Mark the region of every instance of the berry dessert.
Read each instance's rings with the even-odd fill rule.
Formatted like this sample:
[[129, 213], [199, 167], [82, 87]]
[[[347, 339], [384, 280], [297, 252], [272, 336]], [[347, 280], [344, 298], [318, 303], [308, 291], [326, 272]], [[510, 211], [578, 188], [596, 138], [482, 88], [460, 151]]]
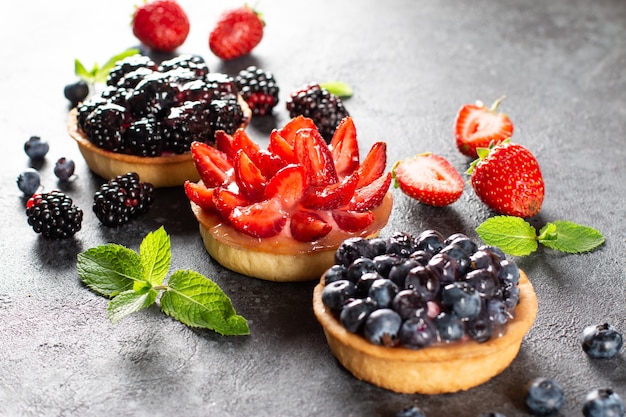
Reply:
[[83, 156], [92, 170], [107, 180], [129, 172], [137, 172], [143, 181], [150, 182], [156, 187], [179, 186], [187, 179], [198, 180], [198, 174], [193, 165], [190, 149], [192, 141], [199, 141], [213, 145], [215, 131], [222, 130], [231, 133], [248, 123], [251, 113], [246, 103], [239, 95], [234, 79], [224, 74], [210, 72], [202, 57], [195, 55], [182, 55], [157, 65], [148, 56], [134, 55], [118, 62], [109, 74], [106, 85], [100, 93], [83, 102], [70, 112], [68, 131], [76, 141]]
[[106, 226], [118, 226], [128, 223], [133, 219], [147, 212], [154, 200], [154, 188], [151, 183], [141, 182], [139, 177], [136, 173], [132, 172], [117, 177], [100, 186], [99, 190], [94, 195], [93, 211], [102, 224]]
[[26, 211], [28, 222], [36, 233], [40, 233], [43, 237], [54, 239], [71, 237], [82, 228], [83, 211], [74, 205], [72, 199], [60, 191], [54, 190], [48, 193], [34, 194], [28, 201], [26, 207]]
[[335, 263], [325, 273], [314, 291], [313, 300], [314, 313], [322, 326], [331, 350], [340, 363], [357, 378], [399, 393], [441, 394], [465, 390], [481, 384], [502, 372], [517, 355], [523, 338], [534, 322], [537, 310], [537, 301], [533, 288], [526, 275], [496, 247], [478, 245], [462, 233], [445, 238], [435, 230], [426, 230], [416, 236], [403, 232], [394, 233], [387, 238], [351, 238], [341, 243], [335, 254]]
[[273, 109], [279, 101], [279, 88], [272, 74], [260, 68], [251, 66], [239, 72], [235, 78], [235, 82], [243, 99], [244, 99], [250, 108], [254, 116], [263, 116], [271, 114]]
[[362, 161], [360, 159], [355, 127], [351, 117], [342, 121], [328, 146], [310, 118], [298, 117], [289, 121], [283, 128], [272, 131], [267, 149], [261, 149], [241, 128], [232, 135], [217, 131], [215, 148], [199, 141], [192, 145], [192, 154], [202, 181], [185, 183], [185, 190], [200, 226], [200, 232], [208, 253], [223, 266], [240, 273], [262, 279], [276, 281], [300, 281], [316, 279], [332, 264], [335, 250], [342, 241], [350, 237], [375, 236], [386, 224], [392, 209], [391, 176], [386, 170], [386, 143], [376, 142]]

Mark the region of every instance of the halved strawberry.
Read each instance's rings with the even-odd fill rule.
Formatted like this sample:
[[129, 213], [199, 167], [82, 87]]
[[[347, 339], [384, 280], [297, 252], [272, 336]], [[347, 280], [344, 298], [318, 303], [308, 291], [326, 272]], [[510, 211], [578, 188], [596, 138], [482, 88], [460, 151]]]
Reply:
[[304, 166], [309, 184], [315, 186], [324, 186], [336, 183], [338, 179], [331, 153], [326, 143], [323, 138], [319, 133], [317, 129], [303, 128], [296, 132], [294, 143], [294, 148], [298, 163]]
[[270, 134], [268, 147], [268, 151], [277, 156], [289, 164], [298, 162], [297, 160], [293, 146], [293, 143], [290, 144], [279, 132], [278, 130], [274, 129]]
[[240, 149], [234, 161], [234, 170], [236, 182], [244, 194], [252, 201], [259, 201], [264, 195], [266, 183], [267, 181], [259, 169], [250, 158], [247, 153]]
[[359, 165], [360, 159], [355, 125], [352, 118], [349, 116], [342, 119], [335, 132], [329, 146], [337, 173], [341, 177], [348, 175], [355, 171]]
[[371, 211], [359, 212], [340, 210], [332, 211], [332, 216], [339, 228], [342, 230], [350, 232], [356, 232], [364, 229], [371, 225], [375, 219], [375, 214]]
[[391, 183], [392, 177], [391, 173], [389, 172], [385, 175], [383, 175], [366, 186], [357, 189], [354, 194], [348, 206], [348, 210], [361, 212], [369, 210], [380, 205], [388, 190]]
[[346, 177], [340, 182], [323, 187], [317, 187], [312, 189], [301, 202], [304, 207], [316, 210], [333, 210], [348, 204], [350, 201], [356, 189], [358, 182], [358, 175], [356, 172], [351, 175]]
[[307, 211], [297, 211], [291, 214], [290, 230], [293, 238], [298, 241], [305, 242], [313, 242], [327, 235], [332, 230], [332, 226], [315, 213]]
[[430, 153], [423, 153], [396, 163], [392, 170], [397, 185], [407, 195], [423, 203], [434, 206], [446, 206], [456, 201], [462, 194], [464, 187], [463, 179], [456, 169], [443, 157]]
[[265, 188], [265, 198], [270, 199], [277, 199], [282, 202], [282, 207], [288, 210], [295, 206], [302, 198], [307, 187], [305, 168], [299, 165], [288, 165], [277, 172], [268, 182]]
[[231, 181], [231, 175], [233, 167], [229, 159], [226, 154], [207, 144], [197, 141], [192, 143], [191, 148], [192, 157], [196, 168], [204, 184], [209, 188], [223, 185]]
[[363, 161], [359, 166], [357, 171], [359, 174], [359, 181], [358, 188], [364, 187], [372, 182], [382, 176], [385, 170], [387, 161], [386, 152], [386, 142], [377, 142], [372, 147]]
[[263, 238], [271, 237], [280, 233], [286, 223], [288, 215], [282, 208], [282, 203], [276, 198], [253, 203], [247, 206], [239, 207], [234, 208], [228, 218], [231, 224], [236, 230], [254, 237]]
[[228, 218], [231, 213], [236, 207], [249, 205], [250, 201], [243, 196], [225, 187], [215, 187], [213, 193], [213, 203], [217, 211], [221, 214], [223, 218]]
[[478, 157], [476, 148], [486, 148], [492, 143], [497, 144], [512, 136], [514, 128], [513, 124], [507, 115], [501, 112], [497, 112], [498, 106], [505, 97], [501, 97], [488, 109], [480, 100], [475, 104], [468, 104], [461, 107], [457, 114], [454, 127], [456, 142], [459, 151], [465, 155], [475, 158]]
[[193, 202], [205, 210], [214, 211], [216, 208], [214, 204], [214, 188], [209, 188], [205, 187], [202, 183], [197, 183], [186, 181], [184, 184], [184, 189], [185, 193], [189, 200]]

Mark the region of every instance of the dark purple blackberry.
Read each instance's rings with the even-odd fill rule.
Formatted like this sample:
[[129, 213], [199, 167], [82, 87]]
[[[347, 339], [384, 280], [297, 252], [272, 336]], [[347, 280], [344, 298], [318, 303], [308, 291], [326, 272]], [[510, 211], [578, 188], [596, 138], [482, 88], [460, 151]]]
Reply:
[[242, 124], [245, 120], [245, 116], [242, 109], [237, 100], [237, 97], [233, 95], [227, 95], [222, 98], [211, 102], [209, 108], [209, 121], [212, 134], [219, 130], [222, 130], [229, 134], [233, 134]]
[[279, 101], [279, 88], [272, 74], [260, 68], [251, 66], [239, 72], [240, 73], [234, 79], [240, 94], [246, 102], [252, 111], [253, 115], [263, 116], [270, 114]]
[[195, 80], [184, 84], [180, 87], [175, 100], [176, 104], [182, 104], [188, 101], [196, 101], [201, 102], [204, 106], [208, 106], [212, 100], [213, 96], [213, 91], [204, 80]]
[[36, 233], [40, 233], [44, 238], [67, 238], [72, 236], [81, 229], [83, 216], [83, 211], [79, 208], [73, 205], [72, 198], [59, 191], [55, 190], [48, 193], [35, 194], [28, 200], [26, 211], [28, 222]]
[[129, 89], [133, 89], [146, 77], [152, 75], [155, 71], [149, 68], [139, 68], [133, 71], [132, 71], [125, 75], [118, 81], [116, 85], [110, 86], [113, 87], [124, 88]]
[[210, 143], [214, 141], [213, 131], [206, 128], [209, 124], [209, 113], [201, 102], [195, 101], [189, 101], [180, 106], [171, 108], [168, 116], [163, 122], [163, 130], [164, 150], [179, 154], [189, 151], [192, 142], [195, 141]]
[[107, 86], [102, 91], [99, 96], [108, 101], [107, 102], [119, 105], [126, 108], [126, 98], [131, 89], [123, 87]]
[[219, 99], [228, 96], [237, 96], [238, 92], [238, 89], [235, 82], [233, 77], [222, 73], [209, 73], [206, 78], [207, 84], [212, 91], [214, 99]]
[[161, 122], [153, 118], [142, 118], [131, 123], [123, 136], [125, 152], [133, 155], [149, 157], [153, 157], [161, 155], [163, 150], [162, 129]]
[[340, 121], [349, 115], [340, 98], [334, 95], [325, 89], [314, 83], [304, 87], [291, 93], [286, 103], [286, 107], [289, 112], [291, 118], [301, 115], [312, 119], [316, 125], [323, 138], [329, 143]]
[[98, 95], [99, 96], [93, 96], [87, 100], [83, 102], [77, 106], [77, 124], [81, 130], [85, 131], [85, 122], [87, 118], [96, 108], [109, 102], [107, 100]]
[[172, 86], [177, 87], [186, 84], [186, 83], [200, 79], [204, 79], [198, 77], [195, 72], [189, 69], [185, 68], [177, 68], [163, 73], [161, 73], [168, 81]]
[[173, 104], [176, 93], [175, 89], [164, 74], [159, 73], [155, 73], [144, 78], [126, 98], [129, 110], [133, 116], [137, 118], [152, 115], [156, 117], [162, 117], [166, 115]]
[[87, 116], [83, 125], [83, 129], [90, 141], [100, 148], [115, 152], [120, 152], [123, 148], [123, 134], [129, 122], [129, 117], [124, 107], [112, 103], [108, 103], [97, 107]]
[[156, 70], [157, 66], [153, 60], [146, 56], [138, 54], [130, 56], [118, 61], [109, 73], [106, 84], [114, 86], [119, 84], [117, 83], [128, 74], [138, 69], [143, 68], [151, 70]]
[[203, 78], [209, 73], [209, 69], [204, 59], [199, 55], [181, 55], [179, 56], [163, 62], [158, 67], [160, 72], [167, 72], [174, 69], [183, 68], [188, 69], [194, 72], [198, 78]]
[[147, 211], [153, 202], [154, 192], [154, 188], [151, 183], [140, 182], [139, 176], [135, 173], [129, 173], [116, 177], [101, 186], [94, 196], [93, 210], [96, 216], [104, 226], [117, 226], [125, 224]]

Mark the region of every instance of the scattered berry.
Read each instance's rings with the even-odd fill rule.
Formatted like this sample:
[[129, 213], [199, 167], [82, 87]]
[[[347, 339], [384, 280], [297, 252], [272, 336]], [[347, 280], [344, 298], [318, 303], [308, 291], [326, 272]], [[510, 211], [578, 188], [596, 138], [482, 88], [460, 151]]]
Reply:
[[28, 223], [36, 233], [40, 233], [46, 238], [67, 238], [72, 236], [81, 229], [83, 216], [83, 211], [79, 208], [73, 205], [72, 199], [63, 193], [55, 190], [48, 193], [34, 194], [28, 201], [26, 207], [26, 212], [28, 219]]
[[141, 182], [136, 173], [129, 173], [116, 177], [101, 186], [94, 196], [93, 210], [97, 218], [106, 226], [117, 226], [125, 224], [142, 214], [146, 213], [153, 202], [154, 192], [153, 186], [149, 183]]
[[43, 140], [38, 136], [32, 136], [24, 143], [24, 148], [25, 152], [29, 158], [34, 160], [41, 159], [45, 157], [49, 150], [49, 145], [47, 141]]
[[83, 80], [79, 80], [64, 87], [64, 95], [70, 102], [72, 107], [75, 107], [87, 97], [89, 93], [89, 87], [87, 83]]
[[532, 413], [538, 415], [547, 415], [558, 411], [562, 406], [565, 400], [564, 390], [558, 382], [553, 379], [543, 378], [537, 378], [529, 383], [526, 399], [526, 404]]
[[243, 6], [225, 12], [220, 16], [215, 26], [209, 36], [209, 46], [212, 52], [218, 57], [224, 60], [228, 60], [240, 57], [249, 53], [259, 44], [263, 36], [264, 26], [264, 22], [260, 14], [249, 6]]
[[189, 20], [185, 12], [175, 0], [151, 0], [138, 6], [133, 16], [132, 22], [133, 34], [144, 44], [148, 47], [155, 50], [167, 52], [173, 51], [178, 47], [183, 44], [187, 37], [190, 27]]
[[464, 187], [463, 179], [456, 169], [443, 157], [429, 153], [423, 153], [402, 161], [397, 161], [392, 170], [397, 185], [407, 195], [421, 202], [434, 206], [446, 206], [456, 201], [462, 194]]
[[582, 410], [585, 417], [624, 417], [625, 413], [625, 406], [621, 397], [610, 388], [603, 388], [601, 389], [594, 389], [587, 394], [584, 402]]
[[477, 148], [485, 148], [489, 147], [491, 143], [497, 144], [511, 137], [513, 133], [513, 124], [507, 115], [497, 112], [498, 107], [504, 97], [502, 97], [494, 102], [491, 108], [486, 108], [483, 103], [479, 101], [475, 104], [467, 104], [461, 107], [457, 114], [454, 128], [457, 147], [461, 153], [470, 157], [478, 158]]
[[75, 169], [75, 164], [73, 160], [63, 157], [58, 159], [54, 167], [54, 173], [60, 180], [65, 181], [69, 179], [74, 173]]
[[471, 184], [478, 197], [488, 206], [492, 209], [503, 214], [527, 218], [536, 215], [540, 210], [543, 202], [545, 190], [543, 179], [540, 168], [534, 155], [526, 147], [506, 141], [487, 150], [483, 148], [478, 152], [482, 155], [473, 163], [468, 172], [471, 176]]
[[241, 95], [251, 109], [253, 114], [262, 116], [271, 114], [272, 110], [279, 101], [278, 92], [279, 94], [279, 88], [272, 74], [260, 68], [251, 66], [239, 72], [235, 78], [235, 82]]
[[607, 323], [602, 324], [587, 326], [582, 333], [582, 348], [591, 358], [598, 359], [608, 359], [614, 357], [619, 353], [623, 346], [623, 336], [615, 327]]
[[426, 414], [418, 407], [413, 405], [405, 408], [397, 413], [396, 413], [395, 417], [426, 417]]
[[30, 168], [18, 175], [17, 181], [17, 185], [19, 189], [23, 192], [25, 196], [31, 196], [39, 189], [40, 185], [40, 174], [34, 169]]

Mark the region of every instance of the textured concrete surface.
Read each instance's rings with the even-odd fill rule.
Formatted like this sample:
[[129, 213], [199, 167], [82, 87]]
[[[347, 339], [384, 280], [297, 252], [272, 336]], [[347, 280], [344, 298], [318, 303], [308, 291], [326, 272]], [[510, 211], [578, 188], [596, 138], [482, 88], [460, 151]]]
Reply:
[[[430, 416], [478, 416], [481, 412], [498, 411], [510, 417], [529, 415], [523, 403], [525, 382], [542, 375], [559, 379], [568, 397], [559, 416], [580, 415], [584, 395], [590, 388], [611, 386], [626, 399], [626, 351], [610, 361], [592, 361], [581, 352], [578, 336], [585, 325], [608, 321], [625, 331], [626, 261], [626, 204], [626, 2], [615, 0], [494, 1], [420, 0], [295, 2], [286, 0], [259, 2], [267, 22], [265, 38], [251, 56], [223, 64], [210, 54], [205, 39], [220, 10], [240, 3], [180, 1], [191, 17], [192, 32], [180, 51], [203, 54], [212, 70], [234, 74], [251, 63], [273, 71], [281, 87], [281, 103], [272, 118], [254, 121], [248, 132], [263, 144], [270, 130], [289, 119], [283, 104], [289, 91], [309, 81], [341, 80], [354, 88], [354, 96], [345, 103], [355, 120], [363, 150], [376, 140], [388, 141], [389, 162], [428, 150], [446, 156], [460, 172], [471, 162], [456, 151], [451, 130], [456, 110], [464, 103], [507, 96], [502, 106], [515, 122], [515, 139], [535, 152], [544, 173], [547, 192], [543, 208], [532, 224], [563, 219], [594, 226], [606, 235], [606, 245], [587, 255], [565, 255], [542, 249], [528, 257], [516, 259], [534, 283], [539, 301], [539, 315], [512, 366], [487, 384], [463, 393], [436, 396], [398, 395], [355, 380], [334, 361], [310, 307], [313, 284], [278, 284], [258, 281], [224, 270], [206, 255], [182, 189], [159, 190], [155, 205], [145, 217], [119, 229], [102, 228], [90, 211], [91, 197], [102, 180], [90, 173], [65, 130], [67, 106], [61, 90], [73, 78], [74, 57], [90, 65], [136, 44], [128, 23], [135, 1], [70, 1], [60, 2], [14, 2], [0, 25], [0, 92], [0, 131], [3, 154], [0, 201], [2, 224], [0, 283], [0, 416], [389, 416], [415, 402]], [[107, 300], [85, 289], [75, 271], [76, 253], [110, 241], [137, 249], [142, 236], [163, 224], [172, 239], [172, 269], [194, 269], [214, 279], [232, 299], [237, 311], [250, 320], [250, 337], [222, 337], [208, 331], [192, 330], [162, 314], [156, 306], [112, 325], [106, 317]], [[45, 190], [62, 187], [86, 213], [83, 228], [72, 240], [51, 243], [37, 236], [26, 224], [23, 199], [14, 180], [30, 164], [21, 147], [30, 134], [48, 139], [52, 149], [40, 169]], [[382, 235], [401, 230], [417, 233], [427, 227], [475, 236], [474, 228], [494, 213], [483, 207], [468, 186], [459, 202], [441, 210], [420, 205], [397, 192], [392, 219]], [[77, 161], [77, 179], [68, 185], [57, 184], [51, 168], [60, 155]]]

